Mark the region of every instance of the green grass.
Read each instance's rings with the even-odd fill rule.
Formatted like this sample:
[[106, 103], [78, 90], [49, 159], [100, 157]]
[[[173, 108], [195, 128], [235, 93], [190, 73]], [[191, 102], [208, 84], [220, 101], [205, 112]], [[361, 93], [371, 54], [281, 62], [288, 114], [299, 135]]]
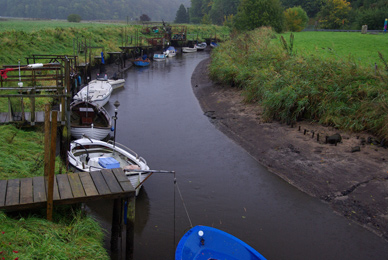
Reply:
[[[368, 67], [374, 67], [375, 63], [380, 64], [381, 62], [378, 55], [378, 50], [386, 57], [388, 57], [388, 34], [362, 34], [358, 32], [319, 32], [307, 31], [305, 32], [301, 32], [293, 33], [295, 37], [294, 43], [295, 49], [299, 55], [306, 56], [313, 54], [326, 59], [340, 59], [349, 60]], [[290, 33], [282, 34], [288, 40]]]
[[[315, 47], [317, 37], [312, 37], [321, 33], [319, 32], [309, 33], [312, 43], [307, 42], [308, 37], [304, 37], [304, 45], [300, 46], [298, 39], [299, 33], [295, 34], [293, 48], [284, 49], [280, 41], [281, 35], [277, 35], [267, 28], [261, 28], [247, 34], [234, 36], [231, 41], [223, 43], [212, 54], [212, 62], [210, 68], [211, 77], [215, 80], [229, 85], [233, 85], [241, 88], [247, 102], [258, 102], [264, 109], [264, 115], [267, 120], [278, 120], [289, 123], [307, 119], [342, 129], [354, 131], [368, 131], [388, 140], [388, 126], [387, 121], [388, 105], [388, 90], [386, 86], [388, 75], [385, 67], [380, 60], [377, 70], [364, 62], [356, 61], [359, 56], [349, 59], [349, 55], [362, 55], [366, 59], [368, 54], [355, 50], [345, 50], [345, 48], [338, 48], [338, 55], [328, 56]], [[377, 52], [376, 48], [369, 48], [369, 54]], [[285, 38], [287, 46], [291, 46], [291, 39]], [[333, 38], [325, 34], [328, 42], [332, 42]], [[351, 34], [338, 33], [337, 37], [343, 34], [347, 37]], [[341, 46], [334, 41], [333, 46]], [[351, 35], [358, 37], [355, 33]]]
[[[102, 247], [103, 232], [96, 221], [82, 214], [80, 209], [75, 207], [60, 207], [58, 206], [54, 208], [54, 222], [49, 222], [45, 220], [45, 210], [40, 210], [33, 213], [19, 213], [22, 215], [6, 214], [0, 211], [0, 253], [0, 257], [7, 259], [15, 259], [17, 256], [20, 259], [109, 259], [106, 250]], [[0, 180], [42, 176], [44, 171], [44, 135], [41, 129], [37, 128], [25, 129], [20, 129], [12, 125], [0, 125], [0, 151]], [[65, 172], [64, 166], [57, 157], [55, 173]]]

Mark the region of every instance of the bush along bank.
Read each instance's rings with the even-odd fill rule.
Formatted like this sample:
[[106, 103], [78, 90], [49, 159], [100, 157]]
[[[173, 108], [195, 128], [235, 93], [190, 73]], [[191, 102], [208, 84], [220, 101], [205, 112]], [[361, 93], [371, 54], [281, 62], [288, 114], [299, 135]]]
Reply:
[[293, 35], [287, 40], [276, 34], [269, 28], [260, 28], [250, 32], [232, 36], [230, 41], [222, 43], [212, 54], [212, 61], [209, 69], [211, 78], [215, 81], [240, 88], [247, 102], [256, 102], [263, 107], [265, 120], [278, 120], [292, 124], [299, 120], [310, 120], [345, 130], [358, 131], [368, 131], [382, 138], [388, 139], [388, 133], [387, 114], [388, 110], [387, 71], [367, 68], [357, 64], [350, 59], [326, 59], [315, 55], [303, 56], [295, 54], [293, 43]]

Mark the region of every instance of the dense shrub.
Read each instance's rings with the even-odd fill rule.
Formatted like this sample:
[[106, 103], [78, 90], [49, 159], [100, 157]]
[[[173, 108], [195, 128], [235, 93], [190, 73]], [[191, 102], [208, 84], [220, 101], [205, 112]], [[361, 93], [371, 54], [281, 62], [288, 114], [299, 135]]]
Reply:
[[294, 7], [286, 9], [284, 13], [286, 27], [288, 31], [297, 32], [301, 31], [305, 28], [307, 24], [309, 19], [306, 12], [299, 6], [298, 7]]
[[82, 20], [80, 15], [76, 14], [70, 14], [67, 18], [68, 22], [77, 22], [77, 23], [81, 21]]

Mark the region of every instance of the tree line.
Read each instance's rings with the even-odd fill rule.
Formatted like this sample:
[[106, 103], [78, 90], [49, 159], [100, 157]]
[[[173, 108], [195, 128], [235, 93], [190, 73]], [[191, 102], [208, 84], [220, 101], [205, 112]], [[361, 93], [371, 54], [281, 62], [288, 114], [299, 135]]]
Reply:
[[84, 20], [139, 20], [142, 14], [146, 14], [153, 21], [173, 21], [179, 5], [183, 2], [188, 5], [190, 0], [144, 0], [140, 1], [136, 0], [52, 0], [0, 0], [0, 16], [11, 17], [21, 17], [45, 19], [65, 19], [72, 14], [77, 14]]
[[176, 13], [175, 22], [180, 23], [211, 24], [224, 25], [243, 30], [247, 30], [262, 26], [270, 26], [279, 32], [287, 30], [292, 31], [298, 31], [303, 30], [309, 23], [313, 28], [330, 29], [351, 29], [360, 30], [363, 25], [368, 25], [368, 29], [379, 30], [383, 30], [385, 18], [388, 18], [388, 1], [384, 0], [190, 0], [191, 7], [187, 8], [182, 3], [179, 7]]

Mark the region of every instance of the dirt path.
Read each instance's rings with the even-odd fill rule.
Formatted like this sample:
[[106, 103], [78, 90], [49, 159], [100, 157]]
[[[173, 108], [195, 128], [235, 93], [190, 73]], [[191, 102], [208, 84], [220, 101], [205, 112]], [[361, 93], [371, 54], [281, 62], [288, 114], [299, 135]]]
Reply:
[[[345, 133], [330, 127], [324, 127], [316, 124], [305, 122], [299, 122], [293, 126], [272, 122], [268, 123], [262, 120], [260, 106], [249, 104], [244, 104], [240, 91], [234, 88], [215, 84], [208, 78], [207, 69], [210, 59], [206, 59], [199, 64], [192, 75], [192, 82], [193, 90], [201, 105], [204, 112], [215, 125], [230, 138], [239, 144], [270, 171], [279, 176], [294, 186], [312, 196], [317, 197], [328, 203], [340, 214], [353, 220], [388, 240], [388, 149], [380, 147], [378, 143], [371, 143], [375, 138], [365, 133]], [[336, 145], [325, 143], [325, 137], [333, 135], [339, 133], [343, 140]]]

